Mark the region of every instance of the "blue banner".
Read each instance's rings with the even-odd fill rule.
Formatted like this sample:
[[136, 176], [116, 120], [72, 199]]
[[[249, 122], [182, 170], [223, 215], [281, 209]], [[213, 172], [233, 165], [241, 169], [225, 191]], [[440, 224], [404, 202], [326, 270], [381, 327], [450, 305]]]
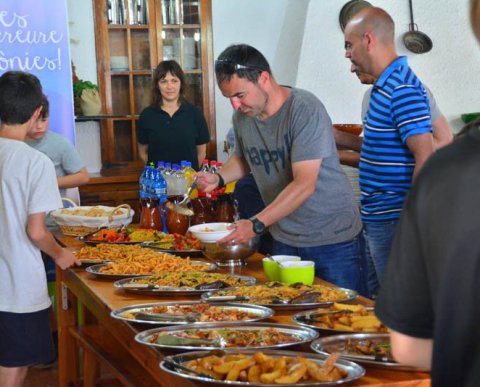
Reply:
[[48, 98], [50, 103], [50, 129], [65, 136], [74, 143], [75, 139], [74, 128], [73, 99], [71, 65], [70, 59], [68, 22], [66, 0], [23, 0], [19, 1], [0, 1], [0, 74], [10, 70], [18, 70], [33, 73], [40, 79], [45, 94]]

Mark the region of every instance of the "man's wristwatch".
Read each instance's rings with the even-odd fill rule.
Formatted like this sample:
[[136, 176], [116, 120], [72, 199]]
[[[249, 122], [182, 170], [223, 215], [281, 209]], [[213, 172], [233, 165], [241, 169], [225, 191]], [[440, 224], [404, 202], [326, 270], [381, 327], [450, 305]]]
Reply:
[[215, 175], [217, 175], [219, 179], [218, 185], [217, 188], [220, 189], [224, 187], [225, 187], [225, 183], [223, 177], [219, 174], [221, 173], [215, 172]]
[[265, 232], [266, 228], [265, 224], [256, 218], [256, 216], [254, 216], [248, 219], [252, 222], [253, 227], [253, 231], [258, 235], [262, 235]]

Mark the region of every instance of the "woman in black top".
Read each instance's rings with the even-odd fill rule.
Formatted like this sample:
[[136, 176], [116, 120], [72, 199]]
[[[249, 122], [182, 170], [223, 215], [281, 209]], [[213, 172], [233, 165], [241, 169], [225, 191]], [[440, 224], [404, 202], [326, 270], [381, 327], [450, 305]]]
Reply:
[[179, 164], [181, 160], [186, 160], [191, 162], [194, 169], [198, 170], [206, 154], [206, 145], [210, 138], [206, 121], [202, 113], [198, 108], [186, 101], [184, 97], [185, 86], [185, 79], [184, 72], [176, 61], [170, 60], [160, 62], [153, 74], [153, 100], [151, 105], [143, 110], [139, 117], [138, 143], [139, 157], [144, 163], [153, 162], [156, 166], [158, 161], [170, 162]]

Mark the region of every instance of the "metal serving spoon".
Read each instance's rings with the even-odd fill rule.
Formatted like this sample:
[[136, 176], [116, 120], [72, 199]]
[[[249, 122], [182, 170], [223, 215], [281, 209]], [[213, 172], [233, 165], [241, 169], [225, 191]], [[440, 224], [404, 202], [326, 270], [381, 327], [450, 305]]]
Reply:
[[195, 177], [192, 183], [185, 194], [184, 194], [182, 199], [181, 201], [177, 203], [173, 203], [170, 205], [168, 205], [169, 209], [170, 209], [180, 214], [184, 215], [191, 216], [194, 214], [192, 210], [191, 209], [187, 207], [187, 204], [190, 200], [190, 194], [197, 186], [197, 177]]

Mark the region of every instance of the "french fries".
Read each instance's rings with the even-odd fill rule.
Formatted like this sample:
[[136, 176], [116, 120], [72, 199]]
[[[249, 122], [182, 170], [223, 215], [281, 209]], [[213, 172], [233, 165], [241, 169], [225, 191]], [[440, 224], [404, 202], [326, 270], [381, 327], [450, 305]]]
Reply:
[[335, 362], [338, 357], [338, 354], [331, 355], [322, 365], [312, 360], [299, 356], [295, 358], [282, 356], [278, 357], [274, 357], [266, 355], [262, 352], [257, 352], [250, 356], [243, 354], [234, 355], [230, 354], [223, 357], [213, 356], [209, 356], [189, 361], [185, 366], [213, 376], [218, 380], [237, 381], [247, 381], [251, 383], [277, 384], [281, 385], [312, 381], [334, 381], [342, 379], [347, 375], [347, 371], [335, 366]]
[[312, 324], [320, 328], [351, 332], [371, 332], [384, 333], [388, 332], [388, 328], [382, 324], [375, 315], [373, 310], [365, 308], [365, 306], [361, 305], [334, 303], [324, 314], [320, 314], [315, 316]]

